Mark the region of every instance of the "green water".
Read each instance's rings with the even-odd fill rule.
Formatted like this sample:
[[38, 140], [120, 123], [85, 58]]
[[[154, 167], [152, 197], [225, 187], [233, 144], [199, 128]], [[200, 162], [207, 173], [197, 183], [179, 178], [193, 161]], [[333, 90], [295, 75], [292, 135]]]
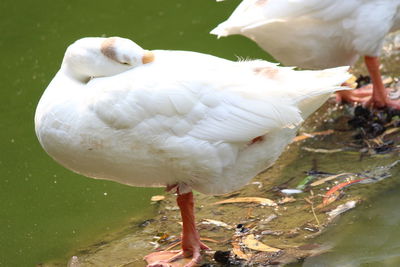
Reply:
[[109, 1], [99, 0], [53, 0], [29, 1], [1, 0], [0, 5], [0, 49], [1, 53], [0, 68], [1, 98], [0, 113], [0, 138], [1, 142], [0, 163], [0, 266], [31, 266], [54, 259], [68, 258], [80, 248], [96, 240], [102, 235], [118, 228], [132, 218], [145, 218], [151, 215], [150, 196], [160, 191], [155, 189], [132, 188], [111, 182], [86, 179], [63, 168], [48, 157], [38, 144], [34, 132], [33, 118], [36, 105], [42, 92], [58, 69], [67, 46], [78, 38], [89, 36], [122, 36], [132, 39], [145, 48], [181, 49], [210, 53], [235, 60], [235, 55], [262, 57], [267, 56], [250, 41], [241, 37], [219, 40], [207, 33], [232, 10], [237, 1], [216, 4], [213, 0], [154, 0], [150, 1], [126, 0]]
[[398, 208], [398, 204], [400, 200], [399, 187], [397, 182], [397, 187], [389, 190], [376, 197], [369, 200], [357, 209], [344, 216], [338, 224], [327, 232], [320, 240], [324, 243], [334, 247], [330, 252], [311, 258], [306, 259], [302, 266], [309, 267], [324, 266], [324, 267], [347, 266], [371, 266], [400, 266], [400, 234], [399, 230], [400, 222], [400, 214]]

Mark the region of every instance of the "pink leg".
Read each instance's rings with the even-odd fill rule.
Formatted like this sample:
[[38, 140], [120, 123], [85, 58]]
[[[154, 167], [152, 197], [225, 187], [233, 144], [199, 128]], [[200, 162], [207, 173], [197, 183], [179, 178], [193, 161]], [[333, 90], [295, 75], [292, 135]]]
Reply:
[[[183, 226], [182, 233], [182, 243], [181, 241], [182, 251], [172, 251], [156, 252], [152, 253], [145, 257], [145, 260], [149, 263], [148, 267], [165, 267], [174, 266], [174, 261], [183, 258], [191, 258], [183, 267], [190, 267], [195, 266], [200, 262], [201, 258], [200, 251], [203, 249], [210, 249], [200, 241], [200, 237], [196, 227], [194, 213], [194, 203], [193, 194], [194, 193], [190, 192], [185, 194], [178, 194], [177, 201], [181, 214]], [[169, 255], [167, 259], [164, 258], [167, 253]]]
[[380, 62], [378, 57], [365, 56], [364, 60], [372, 81], [372, 91], [369, 85], [362, 88], [349, 91], [339, 91], [337, 94], [337, 100], [347, 102], [358, 102], [363, 104], [366, 106], [380, 108], [388, 106], [393, 108], [400, 109], [400, 102], [396, 101], [390, 100], [388, 96], [388, 91], [385, 87], [382, 81], [380, 70]]
[[[370, 98], [372, 94], [372, 85], [368, 85], [358, 89], [337, 91], [336, 94], [336, 100], [337, 102], [356, 103], [363, 103], [367, 102]], [[345, 82], [342, 86], [348, 86]]]
[[372, 96], [371, 98], [367, 103], [367, 105], [370, 105], [376, 107], [383, 107], [387, 105], [388, 99], [387, 95], [386, 90], [382, 81], [380, 70], [380, 62], [378, 57], [374, 57], [366, 56], [365, 55], [364, 60], [369, 73], [372, 80], [373, 88]]

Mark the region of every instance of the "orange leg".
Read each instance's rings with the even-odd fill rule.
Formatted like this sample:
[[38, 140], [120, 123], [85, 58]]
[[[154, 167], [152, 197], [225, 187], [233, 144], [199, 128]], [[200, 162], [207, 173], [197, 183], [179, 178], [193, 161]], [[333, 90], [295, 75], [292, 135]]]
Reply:
[[[191, 192], [184, 194], [178, 194], [177, 201], [181, 214], [183, 226], [182, 227], [182, 243], [181, 241], [182, 251], [164, 251], [151, 253], [144, 258], [149, 263], [148, 267], [167, 267], [178, 266], [191, 267], [195, 266], [200, 262], [201, 258], [200, 254], [201, 250], [210, 249], [200, 241], [200, 237], [196, 227], [194, 213], [194, 204], [193, 193]], [[188, 258], [184, 264], [174, 262], [183, 258]]]
[[364, 56], [364, 60], [367, 68], [371, 78], [373, 86], [373, 90], [371, 99], [367, 102], [367, 104], [375, 107], [382, 107], [386, 106], [388, 98], [387, 95], [386, 90], [383, 84], [379, 67], [380, 67], [380, 63], [379, 58], [375, 57]]
[[379, 67], [380, 67], [380, 62], [378, 57], [365, 56], [364, 60], [372, 81], [372, 88], [368, 85], [359, 89], [348, 91], [341, 91], [337, 92], [337, 100], [340, 102], [356, 102], [361, 103], [366, 106], [379, 108], [386, 107], [391, 107], [396, 109], [400, 109], [400, 102], [391, 100], [388, 96], [388, 91], [383, 84]]
[[[345, 90], [337, 91], [336, 94], [336, 100], [337, 102], [356, 103], [365, 103], [371, 98], [372, 92], [372, 85], [368, 85], [361, 88], [350, 90]], [[345, 83], [341, 85], [344, 86], [349, 86], [347, 85], [349, 84]]]

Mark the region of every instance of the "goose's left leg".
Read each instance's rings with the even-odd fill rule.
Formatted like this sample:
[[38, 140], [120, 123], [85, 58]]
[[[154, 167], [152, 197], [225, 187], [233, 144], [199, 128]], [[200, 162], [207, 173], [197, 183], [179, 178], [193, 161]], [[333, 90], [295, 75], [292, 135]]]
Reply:
[[189, 258], [183, 267], [192, 267], [197, 265], [201, 260], [200, 252], [209, 248], [200, 241], [200, 237], [196, 227], [194, 213], [194, 204], [193, 193], [191, 192], [184, 194], [179, 194], [178, 191], [177, 203], [180, 209], [183, 226], [181, 247], [182, 245], [182, 250], [178, 251], [164, 251], [151, 253], [144, 258], [149, 263], [147, 267], [167, 267], [182, 266], [182, 263], [175, 263], [176, 260], [183, 258]]
[[386, 107], [391, 107], [396, 109], [400, 109], [400, 101], [394, 101], [389, 98], [388, 93], [382, 81], [380, 70], [380, 62], [378, 57], [365, 56], [364, 60], [369, 73], [372, 80], [373, 89], [371, 98], [365, 103], [366, 106], [370, 106], [379, 108]]

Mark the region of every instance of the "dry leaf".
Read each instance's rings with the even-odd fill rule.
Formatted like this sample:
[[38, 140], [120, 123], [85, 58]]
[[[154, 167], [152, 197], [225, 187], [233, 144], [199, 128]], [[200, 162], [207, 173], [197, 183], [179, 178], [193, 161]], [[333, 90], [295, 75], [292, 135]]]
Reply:
[[[352, 184], [357, 183], [366, 179], [367, 178], [362, 178], [360, 179], [352, 180], [341, 183], [333, 187], [325, 194], [323, 202], [323, 205], [327, 205], [337, 199], [337, 198], [338, 197], [333, 195], [340, 190], [341, 189]], [[332, 198], [331, 196], [333, 196], [333, 201]]]
[[313, 137], [307, 134], [303, 134], [303, 135], [296, 136], [293, 140], [293, 142], [297, 142]]
[[329, 215], [330, 219], [332, 219], [341, 214], [355, 207], [357, 202], [356, 200], [352, 200], [350, 201], [349, 201], [344, 204], [338, 206], [333, 210], [326, 213]]
[[202, 223], [203, 224], [211, 224], [219, 227], [223, 227], [227, 229], [232, 229], [232, 227], [225, 223], [221, 221], [209, 219], [204, 219]]
[[165, 199], [165, 196], [161, 195], [156, 195], [151, 197], [151, 201], [156, 202], [161, 201]]
[[320, 205], [317, 206], [317, 210], [318, 209], [322, 208], [330, 204], [338, 199], [340, 195], [340, 191], [335, 191], [329, 194], [330, 195], [325, 195], [323, 201]]
[[351, 77], [345, 81], [346, 86], [352, 88], [352, 89], [356, 89], [357, 87], [357, 83], [356, 81], [357, 79], [358, 78], [353, 75], [351, 75]]
[[340, 148], [341, 149], [324, 149], [320, 148], [314, 149], [316, 148], [303, 147], [302, 149], [309, 152], [319, 153], [323, 153], [326, 154], [342, 152], [344, 150]]
[[320, 185], [326, 182], [337, 178], [342, 176], [349, 175], [355, 175], [352, 173], [342, 173], [340, 174], [329, 176], [314, 182], [310, 184], [312, 187]]
[[296, 142], [304, 140], [310, 138], [320, 135], [328, 135], [334, 133], [334, 130], [331, 129], [329, 130], [319, 132], [307, 133], [303, 133], [302, 135], [296, 136], [293, 140], [293, 142]]
[[382, 138], [387, 135], [389, 135], [396, 132], [400, 131], [400, 127], [396, 128], [391, 128], [386, 130], [380, 137]]
[[276, 206], [277, 204], [272, 200], [266, 198], [256, 197], [239, 197], [237, 198], [232, 198], [216, 202], [213, 204], [219, 204], [238, 203], [255, 203], [268, 206]]
[[289, 203], [297, 201], [296, 200], [294, 197], [290, 196], [289, 197], [285, 197], [278, 201], [280, 202], [277, 203], [282, 204]]
[[253, 234], [252, 234], [245, 236], [242, 240], [243, 244], [246, 245], [247, 248], [254, 250], [268, 252], [276, 252], [280, 251], [280, 249], [271, 247], [260, 242], [261, 241], [256, 240]]
[[247, 254], [242, 251], [239, 244], [237, 242], [233, 242], [231, 243], [233, 248], [232, 247], [232, 251], [238, 258], [243, 259], [249, 261], [252, 256], [252, 254]]

